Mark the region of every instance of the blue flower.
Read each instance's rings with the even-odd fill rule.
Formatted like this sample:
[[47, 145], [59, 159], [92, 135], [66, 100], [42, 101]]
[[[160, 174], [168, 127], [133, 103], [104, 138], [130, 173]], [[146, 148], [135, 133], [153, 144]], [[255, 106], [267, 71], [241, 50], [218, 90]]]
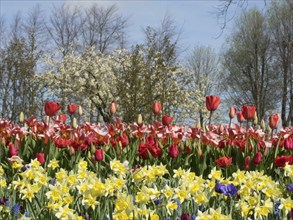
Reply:
[[290, 183], [292, 184], [288, 184], [286, 187], [286, 190], [291, 191], [293, 191], [293, 183]]
[[55, 185], [55, 178], [53, 178], [49, 180], [49, 184], [54, 185]]
[[14, 216], [16, 216], [20, 214], [20, 205], [16, 203], [17, 204], [14, 204], [13, 208], [12, 206], [11, 214]]
[[23, 172], [24, 172], [31, 167], [29, 166], [31, 165], [26, 165], [22, 167], [21, 170]]
[[230, 196], [229, 197], [236, 195], [238, 191], [237, 187], [232, 184], [227, 184], [226, 187], [226, 191], [222, 193], [226, 196]]
[[154, 203], [157, 205], [161, 203], [161, 200], [160, 199], [156, 199], [155, 201], [154, 199]]
[[5, 203], [6, 206], [9, 207], [10, 207], [10, 201], [8, 199]]
[[220, 183], [216, 183], [215, 187], [215, 191], [218, 193], [222, 193], [226, 190], [225, 185]]
[[237, 186], [236, 188], [233, 184], [229, 184], [225, 185], [220, 183], [216, 183], [215, 187], [215, 191], [218, 193], [225, 194], [223, 195], [228, 196], [230, 197], [236, 195], [238, 191]]
[[196, 216], [194, 215], [192, 215], [192, 220], [196, 220]]
[[280, 201], [277, 201], [274, 205], [274, 220], [280, 220], [280, 208], [279, 210]]

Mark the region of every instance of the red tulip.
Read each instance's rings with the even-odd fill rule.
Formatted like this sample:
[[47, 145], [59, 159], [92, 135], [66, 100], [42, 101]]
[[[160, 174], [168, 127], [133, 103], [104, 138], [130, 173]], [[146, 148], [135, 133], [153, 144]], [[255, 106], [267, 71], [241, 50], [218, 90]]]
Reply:
[[254, 119], [256, 110], [256, 107], [254, 106], [242, 106], [242, 113], [243, 117], [247, 120], [251, 120]]
[[181, 216], [180, 220], [191, 220], [191, 218], [189, 214], [187, 213], [183, 213]]
[[155, 115], [156, 115], [160, 114], [162, 110], [162, 106], [160, 102], [154, 102], [153, 105], [152, 110]]
[[218, 107], [221, 101], [220, 97], [218, 96], [206, 96], [206, 108], [210, 111], [215, 111]]
[[148, 144], [144, 143], [141, 142], [139, 145], [138, 151], [139, 157], [140, 157], [145, 160], [146, 158], [147, 160], [149, 156], [148, 153]]
[[237, 115], [237, 119], [239, 123], [240, 123], [244, 122], [245, 118], [243, 116], [242, 112], [238, 112]]
[[244, 161], [244, 168], [245, 170], [249, 170], [250, 164], [250, 156], [247, 156]]
[[149, 151], [152, 155], [152, 157], [157, 158], [162, 156], [162, 148], [157, 145], [159, 144], [152, 146], [149, 147]]
[[172, 123], [173, 117], [170, 117], [166, 115], [165, 114], [162, 118], [162, 121], [163, 125], [168, 126]]
[[185, 146], [185, 151], [188, 155], [189, 154], [193, 151], [192, 150], [191, 148], [187, 146], [186, 148]]
[[115, 101], [112, 101], [110, 105], [110, 111], [111, 115], [115, 114], [115, 113], [117, 109], [117, 105]]
[[39, 162], [43, 165], [45, 162], [45, 157], [43, 153], [36, 153], [36, 157]]
[[280, 115], [278, 114], [274, 114], [270, 116], [269, 119], [269, 125], [271, 129], [277, 129], [278, 125], [280, 121]]
[[286, 140], [285, 138], [284, 144], [284, 148], [288, 150], [293, 150], [293, 138], [287, 138]]
[[169, 149], [169, 151], [168, 155], [172, 158], [176, 158], [178, 155], [179, 154], [178, 147], [176, 144], [172, 144]]
[[123, 133], [123, 134], [117, 137], [116, 139], [116, 143], [119, 143], [120, 141], [122, 148], [125, 148], [128, 144], [129, 146], [129, 139], [126, 133]]
[[235, 107], [230, 107], [229, 117], [231, 118], [231, 119], [235, 117], [237, 111]]
[[274, 161], [274, 165], [277, 167], [284, 167], [286, 164], [287, 163], [291, 165], [293, 164], [293, 156], [291, 155], [284, 155], [276, 157]]
[[259, 165], [260, 164], [262, 159], [262, 155], [261, 152], [257, 152], [253, 159], [253, 163], [257, 165]]
[[59, 109], [60, 111], [61, 107], [59, 104], [60, 103], [54, 102], [46, 102], [45, 104], [44, 111], [45, 109], [45, 114], [48, 116], [52, 117], [55, 116]]
[[67, 109], [69, 114], [73, 115], [73, 113], [74, 115], [77, 110], [78, 106], [77, 104], [68, 104]]
[[146, 142], [144, 144], [142, 141], [139, 145], [138, 154], [139, 152], [139, 157], [143, 158], [144, 159], [148, 159], [149, 157], [149, 152], [154, 158], [161, 157], [162, 153], [162, 149], [155, 140], [153, 136], [151, 134], [150, 136], [146, 138]]
[[222, 168], [226, 168], [230, 166], [232, 162], [232, 157], [231, 157], [226, 156], [222, 157], [218, 159], [215, 161], [218, 166]]
[[224, 139], [218, 142], [218, 146], [220, 149], [224, 149], [226, 147], [232, 144], [231, 141], [231, 140]]
[[95, 159], [96, 161], [100, 161], [104, 160], [104, 153], [103, 149], [96, 149], [95, 154]]
[[9, 154], [12, 156], [17, 156], [18, 154], [18, 149], [16, 148], [12, 142], [9, 142], [8, 146], [9, 148]]

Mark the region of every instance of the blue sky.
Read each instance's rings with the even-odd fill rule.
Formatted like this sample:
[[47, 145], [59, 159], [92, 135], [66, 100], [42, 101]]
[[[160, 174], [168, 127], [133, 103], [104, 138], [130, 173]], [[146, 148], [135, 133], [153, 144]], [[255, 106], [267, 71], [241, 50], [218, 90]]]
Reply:
[[[167, 12], [170, 15], [176, 20], [178, 27], [182, 28], [182, 31], [180, 41], [183, 48], [191, 48], [197, 45], [211, 46], [218, 53], [225, 40], [226, 36], [228, 36], [234, 21], [229, 22], [226, 28], [219, 38], [221, 31], [221, 26], [218, 22], [216, 14], [217, 10], [216, 7], [222, 3], [218, 0], [171, 1], [135, 1], [131, 0], [125, 1], [72, 1], [66, 0], [70, 4], [77, 4], [85, 6], [92, 4], [94, 2], [106, 6], [113, 4], [117, 5], [121, 14], [129, 18], [129, 23], [130, 25], [128, 29], [130, 43], [142, 43], [143, 37], [142, 28], [149, 26], [156, 27], [162, 20]], [[65, 1], [48, 1], [0, 0], [1, 14], [7, 22], [20, 10], [25, 16], [25, 13], [38, 3], [45, 12], [49, 12], [49, 11], [53, 4], [58, 5]], [[264, 0], [248, 0], [248, 1], [244, 8], [257, 7], [261, 10], [265, 10], [265, 4]], [[229, 13], [231, 17], [236, 12], [236, 16], [242, 11], [239, 9], [235, 10], [235, 6], [231, 6]], [[270, 0], [265, 0], [268, 5]]]

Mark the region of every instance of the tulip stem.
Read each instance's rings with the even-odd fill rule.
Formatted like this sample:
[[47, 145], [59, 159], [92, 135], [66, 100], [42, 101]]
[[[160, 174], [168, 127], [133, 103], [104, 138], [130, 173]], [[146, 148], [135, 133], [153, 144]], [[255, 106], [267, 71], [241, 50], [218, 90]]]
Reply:
[[229, 128], [231, 128], [231, 124], [232, 120], [230, 117]]
[[48, 123], [48, 128], [46, 129], [49, 129], [50, 125], [51, 116], [49, 116]]
[[210, 111], [209, 121], [209, 125], [211, 125], [212, 117], [212, 115], [213, 111]]

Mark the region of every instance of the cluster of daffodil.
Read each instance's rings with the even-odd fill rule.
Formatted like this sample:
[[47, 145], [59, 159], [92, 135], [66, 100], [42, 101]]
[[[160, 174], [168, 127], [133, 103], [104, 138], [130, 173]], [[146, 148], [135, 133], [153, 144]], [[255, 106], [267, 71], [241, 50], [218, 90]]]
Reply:
[[[21, 160], [16, 160], [10, 165], [15, 172], [11, 181], [7, 181], [5, 170], [0, 165], [0, 185], [1, 193], [0, 216], [7, 216], [16, 219], [35, 219], [39, 218], [48, 219], [147, 219], [153, 220], [170, 218], [175, 220], [179, 217], [186, 219], [217, 219], [221, 220], [230, 219], [270, 219], [277, 216], [281, 218], [286, 218], [293, 208], [293, 201], [290, 197], [291, 190], [286, 190], [283, 185], [261, 172], [255, 171], [238, 171], [228, 178], [224, 178], [221, 170], [213, 169], [206, 179], [189, 170], [180, 169], [168, 171], [165, 165], [156, 165], [140, 167], [131, 170], [127, 161], [123, 163], [117, 160], [112, 160], [109, 165], [109, 173], [94, 172], [89, 165], [90, 161], [80, 160], [75, 168], [69, 171], [59, 167], [59, 162], [55, 159], [51, 160], [45, 168], [36, 159], [25, 165]], [[284, 174], [291, 182], [293, 179], [293, 164], [284, 166]]]

